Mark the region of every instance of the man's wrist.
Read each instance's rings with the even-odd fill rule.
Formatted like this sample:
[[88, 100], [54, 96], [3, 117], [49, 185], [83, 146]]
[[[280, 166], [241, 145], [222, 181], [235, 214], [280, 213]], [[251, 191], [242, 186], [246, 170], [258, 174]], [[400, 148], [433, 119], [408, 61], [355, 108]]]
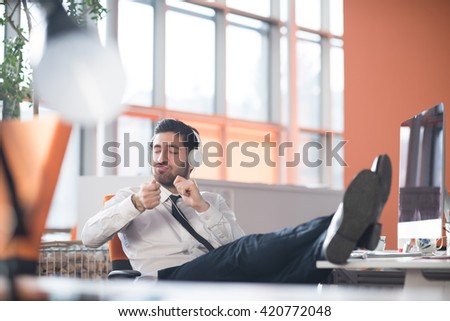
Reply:
[[132, 194], [131, 197], [131, 201], [133, 205], [138, 211], [143, 212], [145, 209], [144, 205], [142, 204], [136, 194]]

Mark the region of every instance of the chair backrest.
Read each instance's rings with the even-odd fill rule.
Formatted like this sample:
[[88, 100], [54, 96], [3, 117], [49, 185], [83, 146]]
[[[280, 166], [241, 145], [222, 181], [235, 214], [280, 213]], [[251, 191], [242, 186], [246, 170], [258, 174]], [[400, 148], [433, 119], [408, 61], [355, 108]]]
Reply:
[[[121, 242], [116, 233], [112, 239], [108, 241], [109, 253], [112, 266], [111, 265], [112, 270], [132, 270], [132, 268], [128, 258], [124, 252], [122, 246]], [[115, 195], [106, 195], [103, 200], [103, 204], [113, 197]]]
[[127, 256], [126, 255], [123, 250], [121, 242], [117, 234], [115, 234], [112, 239], [108, 241], [109, 252], [110, 254], [111, 266], [112, 270], [132, 270], [132, 267]]
[[[123, 250], [121, 241], [116, 233], [112, 239], [108, 241], [108, 245], [110, 254], [111, 265], [112, 271], [108, 275], [108, 279], [112, 280], [117, 279], [134, 279], [142, 275], [139, 271], [133, 270], [130, 262]], [[103, 200], [103, 204], [114, 196], [115, 195], [106, 195]]]

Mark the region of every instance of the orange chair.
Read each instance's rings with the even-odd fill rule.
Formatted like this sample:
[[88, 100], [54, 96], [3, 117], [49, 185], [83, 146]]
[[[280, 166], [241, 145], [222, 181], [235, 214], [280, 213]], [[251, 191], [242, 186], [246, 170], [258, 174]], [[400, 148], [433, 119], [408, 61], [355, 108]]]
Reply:
[[[121, 242], [116, 233], [112, 239], [108, 241], [108, 244], [112, 271], [108, 275], [108, 279], [133, 279], [141, 275], [140, 271], [133, 270], [128, 258], [124, 252], [122, 246]], [[113, 197], [115, 195], [108, 195], [104, 197], [103, 202], [104, 203]]]

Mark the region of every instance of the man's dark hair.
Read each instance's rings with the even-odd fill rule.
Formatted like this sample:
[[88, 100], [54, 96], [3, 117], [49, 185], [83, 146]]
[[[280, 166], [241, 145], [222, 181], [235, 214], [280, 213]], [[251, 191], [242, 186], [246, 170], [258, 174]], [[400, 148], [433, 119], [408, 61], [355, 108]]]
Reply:
[[[181, 142], [183, 142], [184, 146], [188, 148], [188, 152], [194, 149], [198, 149], [200, 144], [195, 134], [199, 135], [199, 132], [194, 128], [186, 124], [181, 121], [174, 119], [166, 118], [168, 119], [163, 119], [158, 122], [156, 126], [154, 131], [154, 135], [161, 133], [169, 132], [173, 132], [179, 134]], [[149, 146], [153, 147], [153, 140]]]

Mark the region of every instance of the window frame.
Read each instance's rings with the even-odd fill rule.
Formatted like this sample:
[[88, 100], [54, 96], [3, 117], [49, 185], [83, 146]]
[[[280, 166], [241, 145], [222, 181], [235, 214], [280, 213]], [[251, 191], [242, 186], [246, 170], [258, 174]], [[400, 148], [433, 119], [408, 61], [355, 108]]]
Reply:
[[[192, 113], [187, 111], [173, 110], [166, 107], [165, 98], [165, 13], [169, 10], [173, 10], [194, 16], [199, 15], [204, 19], [204, 15], [181, 8], [171, 6], [164, 1], [139, 1], [154, 6], [154, 46], [155, 50], [154, 61], [154, 76], [153, 106], [128, 106], [124, 114], [139, 117], [146, 117], [156, 121], [161, 118], [170, 117], [199, 122], [218, 124], [221, 128], [220, 143], [225, 144], [227, 135], [227, 128], [231, 126], [244, 126], [248, 128], [264, 128], [268, 131], [275, 131], [279, 143], [286, 141], [292, 142], [294, 146], [298, 146], [298, 136], [303, 132], [317, 134], [324, 139], [326, 132], [336, 132], [340, 137], [344, 137], [344, 131], [337, 132], [332, 130], [332, 112], [330, 86], [330, 51], [332, 39], [339, 39], [343, 44], [343, 35], [333, 35], [329, 30], [329, 0], [322, 0], [321, 20], [322, 24], [320, 30], [314, 30], [299, 26], [296, 22], [295, 12], [296, 0], [286, 0], [290, 10], [287, 21], [281, 20], [281, 11], [282, 5], [277, 1], [271, 1], [271, 14], [267, 17], [240, 10], [227, 6], [225, 0], [210, 2], [195, 0], [185, 0], [186, 3], [202, 6], [215, 10], [214, 18], [216, 38], [215, 49], [215, 93], [214, 114], [210, 115]], [[225, 68], [226, 60], [226, 28], [228, 24], [236, 24], [227, 20], [227, 14], [232, 14], [261, 21], [268, 24], [268, 51], [267, 55], [268, 93], [268, 122], [234, 119], [226, 117], [226, 72]], [[314, 34], [320, 36], [321, 56], [321, 126], [317, 128], [307, 128], [298, 126], [297, 119], [298, 107], [296, 101], [296, 86], [298, 75], [290, 71], [288, 77], [288, 89], [287, 98], [282, 95], [280, 86], [281, 74], [280, 40], [282, 36], [281, 30], [282, 26], [288, 29], [288, 65], [291, 71], [296, 64], [296, 32], [301, 31]], [[286, 184], [303, 185], [296, 169], [279, 166], [275, 184]], [[321, 186], [333, 187], [333, 171], [329, 166], [321, 166]], [[280, 107], [283, 99], [287, 100], [288, 117], [282, 117], [282, 111]], [[221, 170], [220, 180], [227, 180], [226, 170]], [[291, 153], [281, 158], [286, 161], [296, 152], [295, 148]], [[281, 119], [291, 119], [286, 123]]]

